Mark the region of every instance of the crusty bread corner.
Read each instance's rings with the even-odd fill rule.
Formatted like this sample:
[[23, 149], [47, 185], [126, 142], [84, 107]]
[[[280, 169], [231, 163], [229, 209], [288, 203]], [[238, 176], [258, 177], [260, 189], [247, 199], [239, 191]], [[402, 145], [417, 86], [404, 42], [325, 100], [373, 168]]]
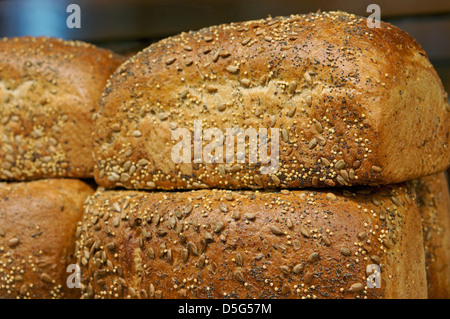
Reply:
[[[326, 187], [363, 184], [375, 185], [397, 183], [445, 170], [450, 164], [450, 108], [441, 81], [422, 48], [410, 35], [387, 23], [382, 23], [380, 28], [367, 28], [366, 19], [342, 12], [326, 12], [273, 18], [210, 27], [194, 32], [182, 33], [153, 44], [121, 65], [107, 84], [97, 112], [94, 150], [96, 179], [99, 185], [110, 188], [120, 186], [132, 189], [178, 189], [223, 188], [236, 189]], [[203, 130], [214, 127], [224, 132], [226, 128], [277, 128], [280, 134], [279, 170], [272, 174], [260, 174], [261, 163], [250, 164], [247, 146], [244, 163], [210, 163], [174, 163], [170, 154], [177, 141], [171, 139], [173, 129], [184, 128], [189, 129], [193, 137], [194, 120], [202, 120]]]
[[67, 265], [74, 263], [76, 228], [82, 217], [83, 205], [87, 198], [94, 190], [86, 184], [78, 180], [72, 179], [57, 179], [15, 183], [0, 183], [0, 299], [28, 298], [35, 299], [64, 298], [80, 298], [80, 290], [67, 288], [66, 280], [71, 273], [66, 272]]
[[[76, 257], [82, 273], [82, 298], [296, 298], [427, 298], [424, 252], [420, 217], [413, 190], [405, 184], [380, 188], [313, 191], [292, 191], [284, 190], [275, 192], [208, 190], [180, 192], [150, 192], [123, 190], [99, 190], [87, 201], [82, 223], [78, 232]], [[369, 264], [380, 266], [382, 285], [378, 288], [369, 288], [365, 279], [374, 272], [366, 272]]]
[[0, 38], [0, 180], [7, 180], [11, 181], [58, 177], [70, 177], [85, 178], [92, 177], [94, 164], [92, 157], [93, 116], [107, 79], [124, 59], [111, 52], [80, 41], [64, 41], [60, 39], [41, 37]]
[[428, 298], [433, 299], [450, 299], [450, 199], [450, 195], [445, 173], [441, 173], [421, 178], [414, 182], [417, 193], [422, 218], [425, 250], [428, 290]]

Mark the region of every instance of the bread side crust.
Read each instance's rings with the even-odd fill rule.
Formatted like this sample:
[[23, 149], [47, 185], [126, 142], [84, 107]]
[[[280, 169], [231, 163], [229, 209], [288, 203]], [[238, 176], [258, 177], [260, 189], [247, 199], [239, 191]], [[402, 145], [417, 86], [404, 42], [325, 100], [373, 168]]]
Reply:
[[428, 290], [428, 297], [432, 299], [450, 299], [450, 270], [449, 266], [450, 254], [450, 195], [446, 177], [444, 171], [442, 173], [424, 177], [416, 181], [417, 194], [422, 220], [424, 237]]

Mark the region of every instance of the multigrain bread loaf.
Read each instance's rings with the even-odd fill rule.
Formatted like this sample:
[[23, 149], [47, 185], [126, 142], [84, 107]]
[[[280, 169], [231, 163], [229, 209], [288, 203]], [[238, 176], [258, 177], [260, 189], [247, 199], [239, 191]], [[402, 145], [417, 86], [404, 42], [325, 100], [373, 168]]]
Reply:
[[423, 226], [424, 241], [428, 289], [428, 297], [434, 299], [450, 299], [450, 195], [445, 173], [443, 173], [421, 178], [414, 182], [419, 202]]
[[[170, 37], [150, 46], [121, 65], [107, 84], [97, 113], [94, 151], [96, 180], [103, 187], [121, 186], [132, 189], [259, 188], [286, 187], [295, 188], [368, 184], [372, 185], [396, 183], [445, 170], [450, 165], [450, 108], [442, 83], [422, 48], [410, 35], [387, 23], [381, 23], [380, 28], [367, 28], [366, 19], [342, 12], [327, 12], [274, 18], [211, 27]], [[267, 129], [268, 140], [258, 145], [257, 160], [251, 160], [247, 140], [245, 151], [239, 150], [236, 136], [234, 146], [205, 151], [214, 140], [223, 146], [220, 135], [226, 136], [226, 129], [241, 129], [235, 133], [245, 138], [246, 129]], [[194, 131], [196, 124], [203, 129], [196, 139], [203, 147], [196, 158]], [[275, 156], [267, 163], [262, 163], [264, 149]], [[217, 134], [207, 141], [206, 130], [215, 128]], [[181, 129], [190, 132], [190, 139], [180, 138]], [[271, 146], [279, 144], [279, 156], [271, 152]], [[186, 152], [181, 151], [182, 141], [187, 143]], [[266, 166], [276, 169], [262, 172], [261, 168]], [[210, 164], [207, 160], [209, 155], [217, 157]], [[177, 164], [172, 154], [179, 155]]]
[[9, 298], [80, 298], [79, 289], [69, 289], [66, 284], [66, 280], [70, 274], [66, 271], [67, 265], [74, 263], [75, 243], [75, 234], [77, 223], [81, 220], [84, 202], [93, 191], [91, 187], [78, 180], [56, 179], [16, 183], [0, 183], [0, 299]]
[[[311, 191], [283, 191], [277, 192], [206, 190], [179, 192], [149, 192], [125, 190], [98, 190], [87, 202], [82, 224], [78, 230], [76, 258], [82, 273], [82, 298], [427, 298], [425, 263], [420, 216], [410, 185], [401, 184], [381, 188]], [[375, 278], [374, 269], [379, 270], [379, 288], [370, 288], [365, 280]]]
[[93, 123], [93, 116], [106, 81], [123, 59], [111, 52], [86, 43], [49, 38], [20, 37], [0, 40], [0, 180], [28, 180], [55, 177], [72, 177], [87, 178], [93, 175], [92, 143]]

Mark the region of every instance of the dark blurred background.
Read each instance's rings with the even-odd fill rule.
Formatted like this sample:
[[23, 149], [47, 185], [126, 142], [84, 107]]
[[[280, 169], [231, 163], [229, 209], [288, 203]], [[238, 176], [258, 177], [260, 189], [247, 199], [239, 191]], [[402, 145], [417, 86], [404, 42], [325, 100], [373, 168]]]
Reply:
[[[450, 91], [450, 0], [318, 0], [295, 1], [291, 0], [146, 0], [0, 0], [0, 36], [19, 36], [28, 35], [37, 36], [42, 35], [87, 41], [123, 54], [131, 55], [157, 40], [184, 31], [193, 30], [212, 25], [282, 15], [334, 10], [341, 10], [363, 16], [371, 15], [366, 10], [368, 5], [372, 3], [380, 5], [381, 11], [381, 20], [389, 22], [410, 33], [423, 46], [444, 82], [447, 91]], [[66, 24], [67, 17], [71, 14], [65, 11], [69, 4], [78, 4], [81, 10], [81, 28], [69, 29]]]

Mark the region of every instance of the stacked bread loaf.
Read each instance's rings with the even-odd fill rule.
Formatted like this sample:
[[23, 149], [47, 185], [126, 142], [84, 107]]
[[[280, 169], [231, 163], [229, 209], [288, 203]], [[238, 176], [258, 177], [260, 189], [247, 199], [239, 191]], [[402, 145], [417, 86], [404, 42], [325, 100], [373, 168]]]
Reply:
[[[11, 181], [48, 177], [88, 177], [93, 170], [97, 191], [72, 190], [69, 185], [59, 185], [58, 192], [78, 194], [48, 208], [50, 217], [60, 206], [80, 209], [77, 216], [64, 218], [64, 231], [51, 235], [67, 241], [81, 272], [80, 290], [66, 292], [65, 297], [100, 298], [450, 298], [450, 200], [445, 171], [450, 165], [450, 108], [441, 82], [422, 48], [410, 35], [385, 22], [378, 28], [368, 28], [365, 19], [341, 12], [326, 12], [228, 24], [182, 34], [156, 42], [121, 64], [106, 81], [118, 58], [109, 55], [109, 68], [74, 64], [73, 68], [102, 78], [74, 85], [70, 91], [63, 81], [39, 89], [55, 101], [63, 101], [70, 93], [93, 100], [98, 87], [103, 92], [86, 121], [77, 122], [81, 102], [71, 98], [72, 107], [36, 103], [35, 122], [13, 121], [16, 113], [1, 114], [5, 143], [0, 150], [3, 173], [0, 177]], [[1, 252], [0, 294], [34, 297], [29, 285], [22, 289], [25, 279], [36, 281], [42, 295], [60, 296], [67, 287], [55, 278], [68, 277], [59, 259], [71, 263], [71, 255], [55, 246], [51, 268], [41, 268], [36, 249], [47, 250], [47, 240], [24, 253], [18, 250], [20, 243], [31, 246], [37, 228], [52, 227], [54, 219], [33, 221], [40, 213], [31, 200], [24, 204], [11, 201], [22, 187], [37, 195], [32, 182], [5, 184], [6, 197], [14, 209], [26, 208], [31, 217], [0, 209], [0, 216], [13, 231], [0, 231], [0, 244], [8, 248]], [[28, 92], [26, 76], [20, 75], [22, 86], [5, 84], [2, 92], [14, 91], [9, 99], [0, 100], [10, 109], [21, 104], [22, 87]], [[106, 64], [100, 52], [85, 54], [102, 66]], [[11, 272], [12, 267], [23, 275], [18, 280]], [[32, 270], [22, 271], [30, 260]], [[72, 204], [79, 198], [83, 205]]]
[[121, 62], [122, 58], [110, 52], [85, 43], [64, 41], [58, 39], [24, 37], [0, 40], [0, 139], [0, 199], [0, 298], [80, 298], [80, 289], [69, 289], [66, 283], [68, 266], [75, 263], [75, 233], [82, 216], [84, 202], [94, 191], [92, 184], [75, 178], [85, 179], [92, 178], [94, 165], [92, 154], [93, 115], [107, 79]]

